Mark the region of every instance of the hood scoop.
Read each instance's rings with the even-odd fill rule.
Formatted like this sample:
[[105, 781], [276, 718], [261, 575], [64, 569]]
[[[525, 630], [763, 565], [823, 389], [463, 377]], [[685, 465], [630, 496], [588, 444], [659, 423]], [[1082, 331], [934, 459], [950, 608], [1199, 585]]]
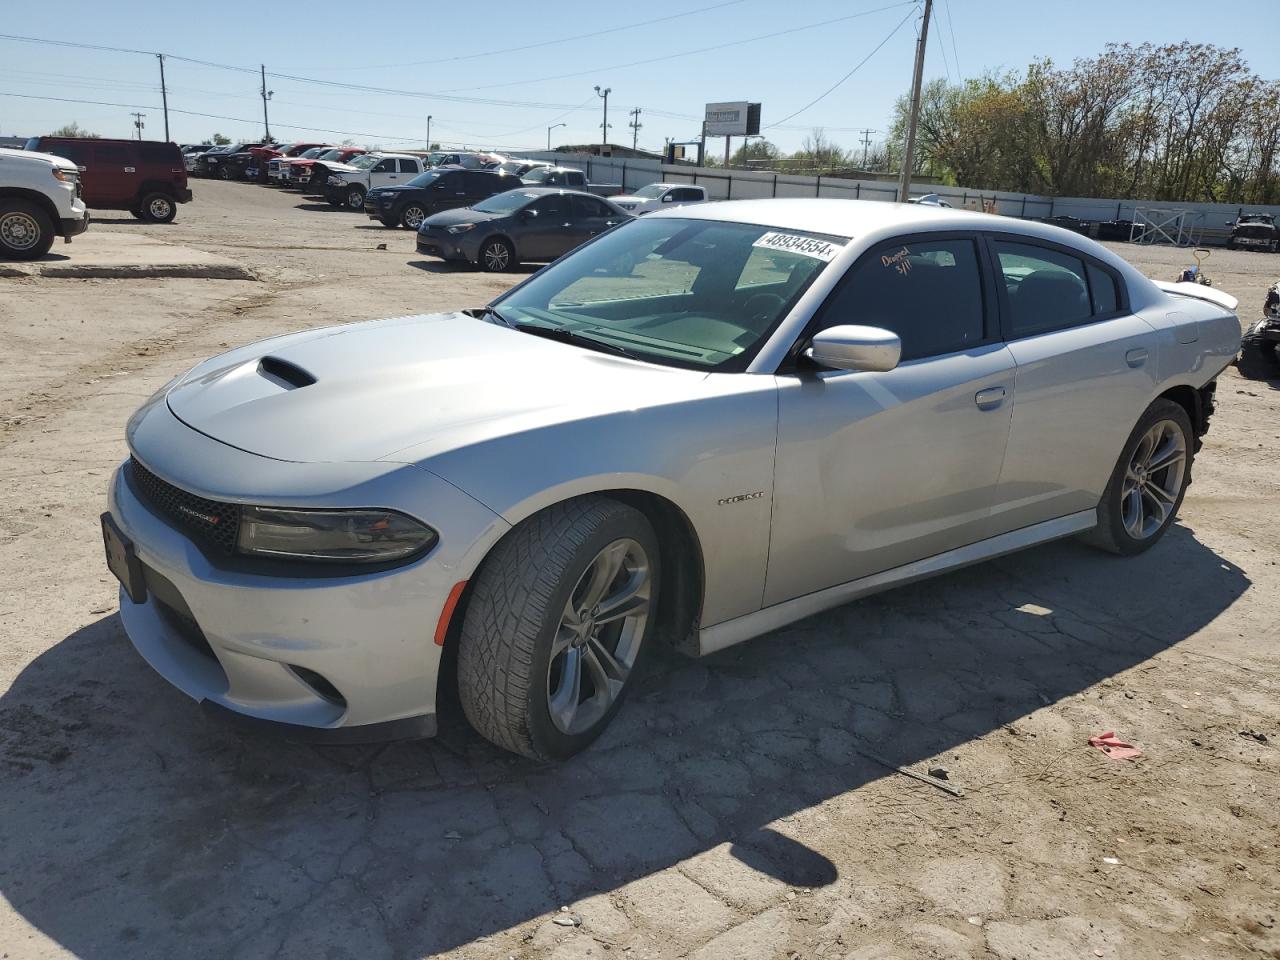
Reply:
[[287, 389], [295, 389], [309, 386], [317, 382], [316, 377], [296, 364], [278, 357], [268, 355], [260, 359], [258, 366], [258, 372], [267, 379]]

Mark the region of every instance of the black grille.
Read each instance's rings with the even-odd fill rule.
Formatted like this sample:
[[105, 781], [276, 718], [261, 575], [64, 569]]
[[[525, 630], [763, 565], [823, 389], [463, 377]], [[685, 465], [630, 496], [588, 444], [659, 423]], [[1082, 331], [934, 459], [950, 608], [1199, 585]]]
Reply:
[[134, 459], [130, 459], [128, 466], [128, 477], [134, 489], [143, 500], [157, 512], [200, 543], [225, 554], [234, 552], [238, 534], [239, 509], [237, 505], [205, 499], [181, 489], [156, 476]]

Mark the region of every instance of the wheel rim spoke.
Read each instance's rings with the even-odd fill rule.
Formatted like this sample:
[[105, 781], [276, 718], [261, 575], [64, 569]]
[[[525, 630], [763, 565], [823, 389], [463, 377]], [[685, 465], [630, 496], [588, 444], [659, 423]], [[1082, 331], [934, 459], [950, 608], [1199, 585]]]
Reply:
[[569, 731], [572, 727], [578, 709], [581, 693], [582, 655], [578, 649], [570, 648], [564, 652], [561, 680], [550, 700], [549, 706], [552, 717], [562, 730]]
[[624, 683], [629, 672], [599, 640], [592, 637], [583, 651], [585, 664], [593, 675], [597, 689], [609, 691], [610, 702]]
[[605, 548], [596, 558], [591, 574], [591, 579], [582, 597], [582, 606], [589, 609], [599, 606], [607, 590], [611, 587], [622, 567], [626, 557], [627, 547], [625, 542], [620, 541]]
[[1184, 452], [1181, 448], [1181, 444], [1175, 438], [1168, 438], [1164, 444], [1152, 456], [1147, 467], [1148, 471], [1153, 473], [1167, 468], [1181, 462], [1184, 458]]
[[1187, 441], [1182, 429], [1175, 421], [1163, 420], [1153, 425], [1137, 445], [1126, 470], [1120, 496], [1122, 522], [1127, 532], [1136, 539], [1147, 539], [1159, 533], [1172, 516], [1186, 479]]
[[1123, 501], [1123, 522], [1126, 529], [1133, 537], [1138, 538], [1142, 536], [1144, 513], [1141, 492], [1135, 487], [1128, 492]]

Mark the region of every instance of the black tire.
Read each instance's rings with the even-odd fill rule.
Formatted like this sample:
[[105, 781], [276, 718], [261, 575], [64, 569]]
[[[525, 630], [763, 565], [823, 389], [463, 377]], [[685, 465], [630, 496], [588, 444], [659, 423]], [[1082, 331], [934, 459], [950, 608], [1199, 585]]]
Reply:
[[384, 217], [380, 217], [379, 220], [385, 228], [396, 228], [400, 225], [396, 219]]
[[129, 211], [133, 217], [139, 220], [146, 220], [145, 216], [143, 212], [140, 208], [134, 208]]
[[345, 205], [343, 201], [339, 199], [326, 195], [325, 198], [327, 203], [334, 208], [343, 208]]
[[502, 238], [492, 238], [484, 242], [480, 249], [477, 262], [480, 268], [487, 272], [507, 272], [513, 269], [518, 265], [513, 248], [509, 242]]
[[1227, 249], [1233, 250], [1237, 248], [1236, 242], [1234, 238], [1228, 238], [1226, 245]]
[[230, 181], [232, 178], [230, 169], [225, 165], [221, 165], [218, 170], [218, 176], [221, 180]]
[[1240, 355], [1237, 360], [1237, 370], [1243, 377], [1253, 380], [1271, 380], [1280, 378], [1280, 355], [1277, 351], [1277, 343], [1256, 334], [1249, 334], [1242, 338]]
[[363, 210], [365, 197], [366, 192], [364, 188], [357, 185], [349, 188], [345, 195], [345, 203], [348, 208], [354, 210]]
[[171, 223], [176, 218], [177, 204], [173, 197], [168, 194], [157, 191], [143, 197], [139, 207], [142, 219], [147, 222], [158, 223]]
[[410, 202], [402, 209], [399, 219], [399, 223], [406, 228], [416, 232], [428, 215], [426, 207], [418, 203]]
[[[1082, 537], [1098, 548], [1123, 556], [1131, 556], [1144, 552], [1161, 539], [1175, 518], [1191, 480], [1196, 438], [1189, 416], [1182, 406], [1170, 400], [1161, 398], [1153, 402], [1139, 419], [1126, 443], [1099, 504], [1097, 526]], [[1134, 536], [1126, 525], [1125, 499], [1130, 487], [1129, 468], [1140, 446], [1157, 424], [1171, 424], [1181, 431], [1183, 444], [1182, 469], [1177, 491], [1170, 504], [1166, 505], [1167, 513], [1156, 528], [1139, 537]], [[1149, 476], [1158, 487], [1159, 471], [1152, 471]], [[1140, 491], [1137, 499], [1144, 504], [1155, 498], [1144, 499]]]
[[[636, 509], [603, 496], [585, 496], [551, 507], [522, 522], [499, 542], [474, 578], [459, 638], [457, 669], [459, 694], [465, 717], [480, 734], [503, 748], [537, 759], [562, 759], [583, 750], [605, 729], [624, 699], [655, 628], [660, 576], [658, 540], [647, 518]], [[623, 541], [640, 546], [647, 559], [648, 606], [630, 668], [607, 709], [582, 714], [591, 725], [579, 731], [564, 732], [551, 715], [552, 684], [563, 680], [554, 676], [553, 641], [565, 629], [560, 618], [601, 555]]]
[[55, 230], [53, 220], [43, 208], [33, 202], [17, 198], [0, 199], [0, 258], [24, 261], [37, 260], [45, 256], [51, 248], [55, 238]]

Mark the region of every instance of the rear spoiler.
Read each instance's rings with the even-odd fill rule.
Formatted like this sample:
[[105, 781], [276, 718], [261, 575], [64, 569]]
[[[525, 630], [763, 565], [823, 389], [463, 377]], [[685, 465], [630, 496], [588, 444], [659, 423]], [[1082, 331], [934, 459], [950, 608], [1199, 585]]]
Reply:
[[1230, 311], [1234, 312], [1239, 304], [1237, 299], [1222, 291], [1201, 284], [1189, 282], [1170, 282], [1154, 280], [1155, 285], [1165, 292], [1190, 297], [1212, 303]]

